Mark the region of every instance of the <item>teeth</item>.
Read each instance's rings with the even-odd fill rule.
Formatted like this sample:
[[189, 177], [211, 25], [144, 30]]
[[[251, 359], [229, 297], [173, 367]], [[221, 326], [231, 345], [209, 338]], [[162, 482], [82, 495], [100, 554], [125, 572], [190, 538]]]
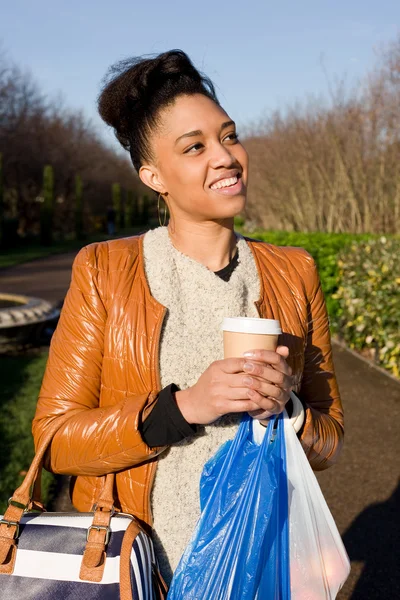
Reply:
[[225, 179], [224, 179], [217, 182], [211, 186], [211, 189], [218, 189], [231, 186], [237, 183], [238, 179], [238, 177], [237, 176], [229, 178]]

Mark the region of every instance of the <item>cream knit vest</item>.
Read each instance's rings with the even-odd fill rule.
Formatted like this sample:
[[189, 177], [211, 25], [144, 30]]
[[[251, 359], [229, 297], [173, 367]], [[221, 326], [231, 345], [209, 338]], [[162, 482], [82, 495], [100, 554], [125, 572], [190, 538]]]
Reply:
[[[175, 382], [182, 390], [192, 386], [212, 362], [223, 358], [223, 339], [220, 327], [224, 317], [242, 316], [259, 317], [254, 303], [260, 297], [260, 282], [253, 254], [244, 238], [236, 233], [239, 252], [239, 261], [228, 282], [221, 279], [205, 266], [178, 251], [172, 244], [167, 227], [160, 227], [145, 234], [143, 245], [146, 277], [152, 294], [167, 309], [160, 340], [160, 371], [162, 388]], [[199, 481], [204, 464], [226, 440], [233, 438], [241, 415], [228, 415], [211, 425], [200, 427], [196, 435], [172, 446], [160, 456], [152, 496], [156, 551], [159, 558], [162, 573], [168, 583], [191, 536], [199, 516]]]

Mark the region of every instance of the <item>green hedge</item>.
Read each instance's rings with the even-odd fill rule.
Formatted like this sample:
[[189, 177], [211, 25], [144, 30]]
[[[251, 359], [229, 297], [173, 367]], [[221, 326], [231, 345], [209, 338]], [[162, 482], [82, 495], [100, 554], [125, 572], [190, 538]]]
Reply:
[[400, 335], [399, 331], [400, 311], [400, 239], [396, 237], [382, 237], [375, 235], [332, 234], [320, 233], [302, 233], [275, 231], [255, 231], [248, 233], [237, 227], [245, 235], [277, 245], [303, 247], [312, 255], [317, 264], [325, 296], [330, 319], [331, 330], [346, 342], [350, 347], [361, 351], [396, 376], [400, 378]]
[[349, 346], [363, 351], [395, 376], [400, 378], [400, 239], [383, 237], [353, 244], [340, 254], [338, 263], [339, 271], [339, 287], [334, 299], [340, 304], [338, 317], [340, 334]]
[[302, 233], [278, 231], [261, 231], [257, 230], [248, 235], [251, 237], [265, 241], [272, 244], [283, 246], [292, 246], [301, 247], [307, 250], [313, 257], [316, 262], [321, 279], [321, 281], [326, 300], [332, 331], [337, 332], [339, 325], [340, 304], [336, 296], [339, 286], [339, 281], [340, 275], [339, 271], [338, 256], [343, 249], [350, 248], [354, 243], [372, 238], [367, 235], [337, 234], [315, 233]]

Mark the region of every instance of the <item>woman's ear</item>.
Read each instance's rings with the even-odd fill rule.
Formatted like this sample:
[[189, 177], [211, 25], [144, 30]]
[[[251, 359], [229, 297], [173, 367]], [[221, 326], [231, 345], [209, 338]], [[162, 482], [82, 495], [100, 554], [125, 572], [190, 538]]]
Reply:
[[165, 194], [166, 192], [165, 187], [160, 179], [158, 171], [156, 167], [152, 165], [144, 165], [140, 167], [138, 174], [141, 180], [144, 184], [152, 189], [158, 193]]

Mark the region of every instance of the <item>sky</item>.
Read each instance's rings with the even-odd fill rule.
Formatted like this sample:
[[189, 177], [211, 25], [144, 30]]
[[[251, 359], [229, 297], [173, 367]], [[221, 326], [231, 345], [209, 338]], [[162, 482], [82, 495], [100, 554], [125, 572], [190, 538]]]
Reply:
[[97, 115], [96, 99], [101, 87], [101, 81], [109, 66], [120, 59], [179, 48], [188, 54], [196, 66], [214, 80], [221, 103], [240, 128], [257, 122], [272, 111], [306, 99], [311, 95], [328, 97], [329, 82], [344, 78], [351, 85], [373, 68], [377, 51], [400, 34], [400, 0], [394, 0], [214, 0], [148, 0], [139, 2], [130, 0], [2, 0], [0, 4], [0, 47], [10, 59], [31, 72], [46, 94], [62, 97], [66, 106], [83, 110], [106, 140], [112, 144], [113, 136]]

